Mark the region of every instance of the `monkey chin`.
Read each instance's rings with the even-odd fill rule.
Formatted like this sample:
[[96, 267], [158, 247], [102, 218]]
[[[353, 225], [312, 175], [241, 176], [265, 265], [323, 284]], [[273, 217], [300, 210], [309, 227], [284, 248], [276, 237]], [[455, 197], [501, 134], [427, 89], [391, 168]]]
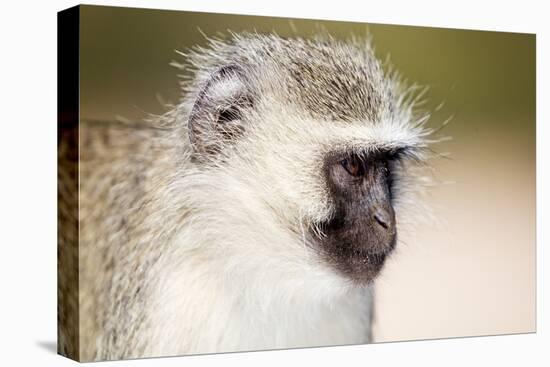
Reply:
[[323, 244], [323, 256], [333, 269], [357, 285], [362, 286], [366, 286], [372, 284], [382, 270], [387, 259], [392, 253], [396, 243], [394, 238], [390, 243], [373, 245], [363, 243], [359, 244], [341, 243], [337, 245], [327, 246], [327, 242]]

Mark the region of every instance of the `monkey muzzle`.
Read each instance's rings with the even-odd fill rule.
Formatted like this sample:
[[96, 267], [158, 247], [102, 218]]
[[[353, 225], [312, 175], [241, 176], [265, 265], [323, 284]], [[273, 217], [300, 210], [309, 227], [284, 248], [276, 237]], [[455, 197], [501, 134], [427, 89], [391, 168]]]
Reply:
[[346, 154], [328, 158], [325, 166], [328, 185], [334, 207], [334, 212], [331, 219], [321, 225], [323, 232], [327, 236], [319, 241], [322, 252], [329, 262], [341, 272], [357, 281], [366, 282], [373, 280], [382, 268], [386, 258], [395, 247], [397, 234], [395, 214], [392, 204], [390, 174], [387, 162], [382, 155], [360, 156], [353, 154]]

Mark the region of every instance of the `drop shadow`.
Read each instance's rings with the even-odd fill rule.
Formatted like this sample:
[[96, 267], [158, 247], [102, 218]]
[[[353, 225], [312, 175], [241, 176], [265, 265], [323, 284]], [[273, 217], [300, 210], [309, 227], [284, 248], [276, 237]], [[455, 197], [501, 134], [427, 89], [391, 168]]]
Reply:
[[51, 353], [56, 354], [57, 354], [57, 342], [55, 341], [37, 341], [36, 344], [37, 345], [43, 349]]

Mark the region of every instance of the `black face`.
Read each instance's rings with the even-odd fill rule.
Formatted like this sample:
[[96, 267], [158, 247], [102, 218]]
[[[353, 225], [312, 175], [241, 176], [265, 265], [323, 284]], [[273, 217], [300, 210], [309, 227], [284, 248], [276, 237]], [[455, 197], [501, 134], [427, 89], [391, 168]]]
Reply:
[[338, 153], [330, 154], [326, 159], [324, 167], [329, 189], [331, 193], [335, 210], [331, 219], [320, 225], [326, 237], [319, 239], [321, 251], [324, 256], [337, 270], [355, 281], [362, 283], [367, 283], [374, 279], [381, 270], [387, 255], [394, 249], [396, 241], [396, 228], [395, 215], [392, 203], [392, 173], [390, 169], [390, 161], [395, 158], [393, 153], [386, 152], [363, 154], [346, 154]]

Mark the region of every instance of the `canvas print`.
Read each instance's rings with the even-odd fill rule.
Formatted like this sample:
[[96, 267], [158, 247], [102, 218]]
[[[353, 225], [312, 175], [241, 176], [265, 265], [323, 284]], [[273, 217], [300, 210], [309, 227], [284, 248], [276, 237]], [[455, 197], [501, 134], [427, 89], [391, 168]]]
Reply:
[[535, 332], [535, 35], [448, 29], [82, 5], [58, 13], [58, 352], [72, 359], [88, 361], [361, 344], [395, 341]]

